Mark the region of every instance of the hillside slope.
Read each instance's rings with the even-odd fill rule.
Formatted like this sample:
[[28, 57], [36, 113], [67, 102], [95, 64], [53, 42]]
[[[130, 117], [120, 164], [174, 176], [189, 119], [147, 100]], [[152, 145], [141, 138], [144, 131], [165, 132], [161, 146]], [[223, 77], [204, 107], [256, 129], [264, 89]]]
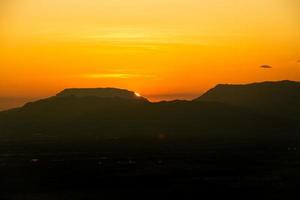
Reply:
[[300, 83], [291, 81], [280, 81], [276, 82], [266, 82], [241, 85], [220, 84], [210, 90], [198, 98], [193, 101], [210, 102], [218, 102], [232, 105], [236, 105], [249, 108], [253, 110], [264, 114], [271, 115], [283, 116], [284, 117], [300, 119]]

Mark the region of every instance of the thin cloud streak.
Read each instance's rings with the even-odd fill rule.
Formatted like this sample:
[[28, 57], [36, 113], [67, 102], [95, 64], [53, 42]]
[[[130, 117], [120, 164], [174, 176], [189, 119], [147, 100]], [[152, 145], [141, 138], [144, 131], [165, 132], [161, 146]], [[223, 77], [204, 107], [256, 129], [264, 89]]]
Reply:
[[205, 45], [207, 41], [198, 35], [182, 33], [182, 31], [176, 30], [159, 30], [155, 31], [139, 29], [128, 29], [110, 29], [96, 33], [95, 32], [91, 34], [87, 33], [86, 34], [82, 34], [81, 39], [87, 42], [89, 41], [95, 43], [101, 43], [109, 45], [118, 46], [127, 46], [140, 47], [162, 45], [182, 45], [186, 44], [199, 45]]
[[102, 74], [85, 74], [84, 77], [86, 78], [103, 79], [122, 79], [139, 78], [153, 78], [156, 76], [144, 74], [136, 74], [120, 73], [104, 73]]
[[265, 69], [269, 69], [274, 68], [272, 66], [268, 65], [261, 65], [260, 67]]

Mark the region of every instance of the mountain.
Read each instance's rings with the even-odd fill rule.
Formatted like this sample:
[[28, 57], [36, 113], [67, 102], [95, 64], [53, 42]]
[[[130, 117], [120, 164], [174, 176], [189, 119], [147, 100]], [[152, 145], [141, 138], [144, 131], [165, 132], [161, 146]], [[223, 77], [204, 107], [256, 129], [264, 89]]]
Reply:
[[266, 116], [243, 107], [216, 102], [188, 101], [178, 101], [154, 103], [149, 102], [145, 98], [136, 96], [134, 92], [117, 89], [66, 89], [55, 96], [34, 102], [28, 103], [21, 108], [4, 112], [0, 112], [0, 123], [1, 137], [28, 140], [40, 140], [48, 142], [50, 137], [54, 140], [79, 140], [77, 141], [116, 138], [132, 138], [154, 139], [162, 135], [168, 135], [168, 138], [180, 138], [180, 140], [192, 138], [217, 138], [222, 140], [233, 137], [238, 138], [260, 137], [263, 138], [271, 135], [276, 136], [285, 130], [292, 129], [298, 126], [291, 120], [287, 120], [271, 116]]
[[123, 89], [113, 88], [69, 88], [71, 89], [66, 89], [56, 95], [56, 97], [71, 97], [69, 96], [78, 97], [90, 97], [109, 98], [116, 98], [142, 100], [148, 101], [145, 99], [147, 98], [141, 97], [134, 92]]
[[94, 190], [100, 191], [103, 197], [101, 188], [109, 191], [109, 197], [115, 188], [134, 188], [141, 185], [143, 189], [149, 187], [155, 186], [154, 191], [170, 183], [176, 192], [182, 186], [186, 187], [188, 194], [191, 188], [198, 192], [200, 188], [210, 187], [213, 193], [220, 182], [225, 185], [236, 189], [237, 185], [235, 179], [244, 181], [242, 185], [249, 191], [249, 177], [255, 177], [254, 186], [261, 183], [262, 178], [274, 180], [273, 176], [282, 173], [282, 180], [299, 180], [298, 175], [299, 162], [298, 157], [300, 125], [298, 121], [262, 113], [244, 106], [209, 101], [177, 101], [153, 103], [135, 95], [131, 92], [115, 89], [67, 89], [55, 96], [26, 104], [21, 108], [0, 112], [0, 174], [3, 180], [0, 184], [4, 191], [9, 191], [16, 186], [21, 188], [25, 187], [24, 192], [28, 195], [29, 187], [36, 192], [38, 187], [43, 191], [83, 191], [87, 190], [87, 194]]
[[291, 118], [300, 119], [300, 82], [288, 81], [280, 81], [276, 82], [269, 82], [255, 83], [242, 85], [220, 84], [210, 90], [198, 98], [193, 101], [206, 102], [217, 102], [249, 108], [260, 113], [268, 115], [273, 115], [286, 117]]

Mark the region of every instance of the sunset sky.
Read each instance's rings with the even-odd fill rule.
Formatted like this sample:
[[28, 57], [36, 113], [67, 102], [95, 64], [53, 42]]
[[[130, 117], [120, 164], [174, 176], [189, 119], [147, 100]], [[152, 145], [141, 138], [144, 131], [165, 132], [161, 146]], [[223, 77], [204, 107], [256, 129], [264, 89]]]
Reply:
[[165, 99], [192, 99], [218, 83], [244, 83], [268, 80], [278, 80], [287, 79], [300, 81], [300, 2], [295, 0], [109, 0], [0, 0], [0, 110], [2, 100], [22, 102], [29, 99], [51, 96], [64, 88], [73, 87], [117, 87], [133, 90], [154, 101]]

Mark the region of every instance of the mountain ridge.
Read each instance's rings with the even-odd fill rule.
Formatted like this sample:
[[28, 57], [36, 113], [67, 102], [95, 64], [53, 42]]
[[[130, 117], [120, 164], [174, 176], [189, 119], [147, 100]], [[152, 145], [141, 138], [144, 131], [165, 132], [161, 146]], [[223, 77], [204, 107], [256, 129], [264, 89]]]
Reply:
[[69, 96], [78, 97], [90, 97], [109, 98], [115, 98], [134, 99], [149, 101], [144, 97], [140, 96], [138, 93], [125, 89], [107, 87], [105, 88], [67, 88], [56, 94], [55, 97], [71, 97]]
[[284, 80], [282, 81], [272, 81], [262, 82], [247, 84], [219, 84], [202, 95], [194, 100], [195, 101], [218, 102], [227, 104], [236, 105], [257, 110], [258, 112], [267, 113], [274, 115], [289, 117], [298, 118], [300, 119], [300, 82]]

